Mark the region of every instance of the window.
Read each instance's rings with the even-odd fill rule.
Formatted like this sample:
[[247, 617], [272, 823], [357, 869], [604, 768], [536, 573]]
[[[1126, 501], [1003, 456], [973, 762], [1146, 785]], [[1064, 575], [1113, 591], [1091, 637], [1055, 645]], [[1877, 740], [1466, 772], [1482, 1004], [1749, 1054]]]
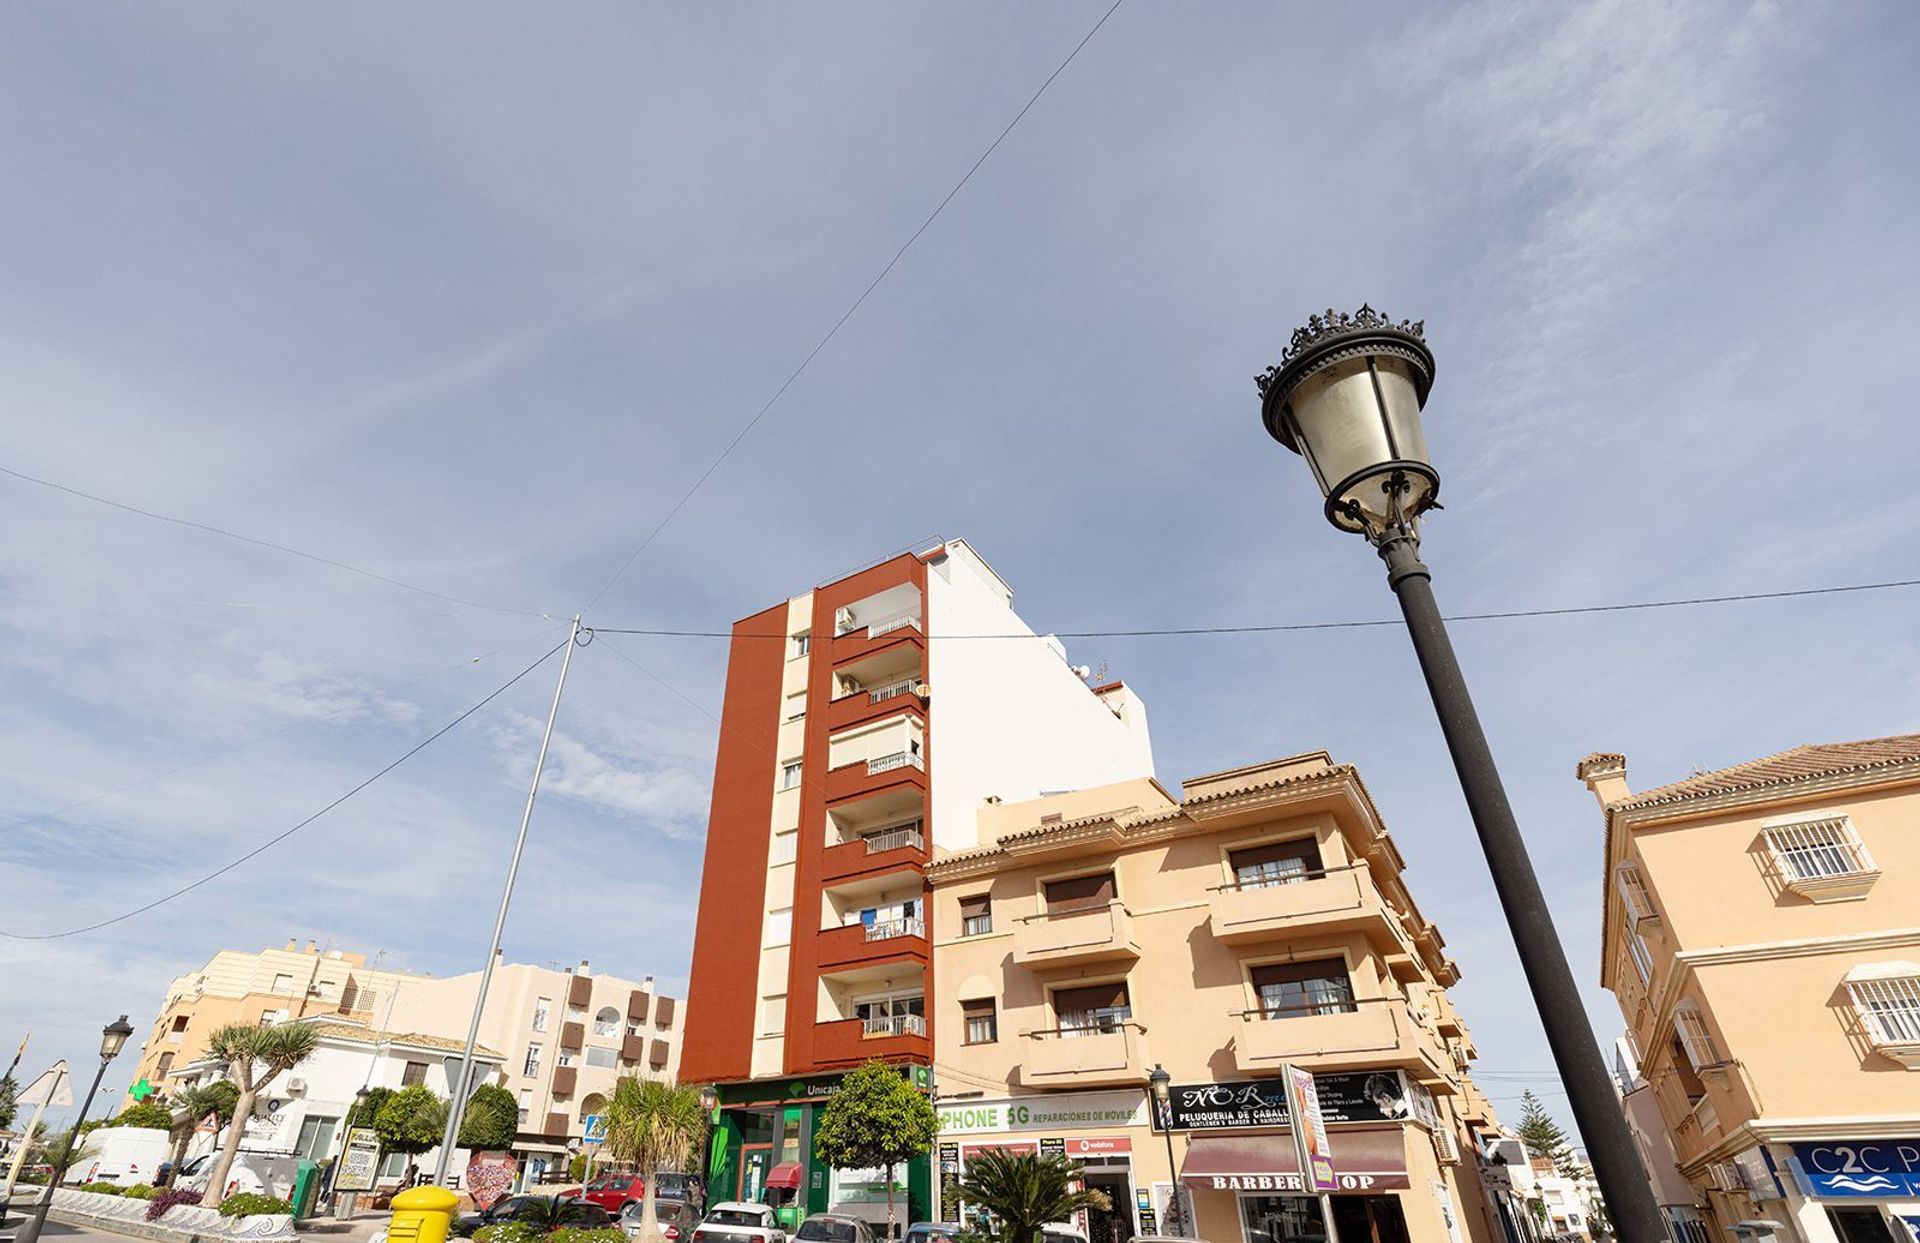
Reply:
[[992, 998], [962, 1001], [964, 1020], [964, 1043], [969, 1045], [993, 1043], [997, 1042], [997, 1024], [996, 1003]]
[[167, 1076], [174, 1060], [174, 1054], [169, 1052], [161, 1055], [157, 1061], [155, 1077], [163, 1079]]
[[1692, 1064], [1677, 1028], [1670, 1038], [1670, 1053], [1674, 1074], [1689, 1104], [1696, 1105], [1705, 1098], [1706, 1093], [1703, 1081]]
[[925, 1035], [924, 997], [918, 994], [875, 998], [858, 1002], [854, 1005], [854, 1017], [864, 1023], [865, 1034], [872, 1036], [907, 1035]]
[[786, 711], [785, 720], [790, 721], [801, 719], [806, 715], [807, 707], [807, 693], [804, 689], [790, 694], [786, 697]]
[[428, 1064], [421, 1062], [409, 1061], [405, 1063], [402, 1078], [402, 1086], [410, 1086], [424, 1083]]
[[786, 995], [780, 994], [764, 996], [761, 1000], [759, 1033], [764, 1036], [779, 1035], [785, 1033]]
[[532, 1029], [537, 1032], [545, 1032], [548, 1028], [550, 1018], [552, 1002], [550, 998], [542, 997], [537, 999], [532, 1018]]
[[802, 763], [796, 760], [782, 763], [780, 783], [780, 790], [788, 790], [796, 788], [802, 783]]
[[1631, 861], [1623, 861], [1615, 870], [1616, 889], [1621, 898], [1629, 924], [1635, 924], [1642, 920], [1657, 918], [1649, 893], [1637, 864]]
[[1848, 979], [1847, 987], [1855, 1007], [1876, 1046], [1920, 1045], [1920, 970], [1910, 974]]
[[617, 1009], [609, 1006], [601, 1009], [596, 1013], [594, 1021], [594, 1034], [599, 1037], [619, 1036], [623, 1018]]
[[1624, 929], [1623, 939], [1626, 947], [1628, 956], [1634, 967], [1643, 988], [1650, 983], [1652, 972], [1652, 962], [1650, 953], [1643, 938], [1636, 927], [1629, 926]]
[[522, 1075], [529, 1077], [539, 1074], [541, 1056], [543, 1047], [540, 1043], [529, 1043], [526, 1054]]
[[531, 1089], [522, 1088], [519, 1092], [518, 1113], [518, 1123], [523, 1126], [528, 1123], [530, 1115]]
[[1687, 1061], [1696, 1070], [1703, 1070], [1720, 1064], [1722, 1060], [1700, 1012], [1692, 1002], [1685, 1002], [1675, 1010], [1675, 1032], [1680, 1042]]
[[1113, 901], [1115, 894], [1114, 875], [1110, 872], [1064, 880], [1044, 882], [1046, 912], [1049, 917], [1077, 914], [1106, 908]]
[[174, 1017], [171, 1029], [174, 1032], [184, 1032], [188, 1025], [190, 1016], [183, 1014]]
[[1791, 886], [1798, 882], [1815, 882], [1870, 873], [1875, 870], [1871, 859], [1854, 829], [1850, 817], [1841, 815], [1763, 827], [1765, 838], [1787, 884]]
[[573, 1053], [563, 1047], [556, 1052], [555, 1066], [562, 1068], [574, 1067], [575, 1059]]
[[277, 994], [290, 994], [292, 990], [292, 975], [285, 973], [279, 973], [274, 976], [272, 991]]
[[766, 918], [764, 929], [763, 946], [770, 947], [791, 944], [792, 908], [781, 908], [769, 912]]
[[810, 652], [811, 638], [810, 632], [804, 632], [791, 636], [790, 647], [790, 658], [796, 658], [804, 656]]
[[1265, 844], [1229, 852], [1229, 863], [1234, 876], [1235, 886], [1241, 889], [1255, 889], [1302, 882], [1320, 872], [1321, 863], [1317, 840], [1313, 838], [1301, 838], [1288, 841]]
[[296, 1143], [297, 1156], [322, 1164], [333, 1158], [332, 1143], [338, 1121], [335, 1117], [308, 1116], [302, 1120]]
[[797, 829], [774, 835], [769, 861], [770, 866], [776, 866], [794, 863], [797, 858]]
[[1345, 963], [1337, 958], [1313, 961], [1270, 964], [1251, 967], [1250, 975], [1263, 1017], [1270, 1020], [1353, 1012], [1357, 1010]]
[[610, 1047], [604, 1046], [591, 1046], [585, 1050], [585, 1062], [588, 1067], [609, 1068], [616, 1068], [618, 1061], [618, 1051]]
[[986, 893], [960, 897], [961, 936], [972, 936], [991, 933], [992, 927], [990, 896]]
[[1097, 986], [1056, 989], [1052, 997], [1059, 1033], [1062, 1037], [1083, 1036], [1118, 1031], [1123, 1023], [1131, 1018], [1130, 1001], [1126, 983], [1121, 981]]

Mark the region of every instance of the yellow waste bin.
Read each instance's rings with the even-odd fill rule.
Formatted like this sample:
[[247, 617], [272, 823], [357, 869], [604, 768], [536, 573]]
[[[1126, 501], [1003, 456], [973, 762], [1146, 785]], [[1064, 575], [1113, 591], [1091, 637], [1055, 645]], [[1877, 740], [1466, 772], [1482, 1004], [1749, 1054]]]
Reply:
[[443, 1187], [424, 1185], [398, 1193], [391, 1200], [392, 1214], [387, 1235], [389, 1243], [446, 1243], [459, 1197], [453, 1192]]

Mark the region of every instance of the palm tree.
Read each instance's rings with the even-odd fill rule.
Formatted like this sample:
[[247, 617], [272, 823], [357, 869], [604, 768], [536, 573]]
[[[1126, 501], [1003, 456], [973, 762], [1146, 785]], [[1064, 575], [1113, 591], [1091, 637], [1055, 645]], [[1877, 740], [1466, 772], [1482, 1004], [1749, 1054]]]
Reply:
[[284, 1072], [306, 1060], [317, 1048], [318, 1036], [314, 1028], [303, 1023], [261, 1027], [230, 1023], [212, 1032], [208, 1044], [209, 1054], [225, 1064], [239, 1091], [224, 1145], [211, 1171], [203, 1204], [215, 1208], [224, 1198], [226, 1179], [237, 1154], [247, 1118], [251, 1118], [258, 1093]]
[[224, 1080], [212, 1084], [190, 1088], [176, 1096], [172, 1102], [174, 1112], [171, 1129], [174, 1146], [170, 1162], [169, 1181], [177, 1175], [200, 1120], [212, 1113], [221, 1121], [229, 1120], [231, 1116], [228, 1112], [235, 1100], [235, 1088]]
[[701, 1148], [708, 1122], [697, 1088], [666, 1081], [627, 1076], [620, 1078], [602, 1114], [606, 1130], [604, 1145], [612, 1159], [636, 1166], [645, 1180], [638, 1243], [664, 1243], [657, 1216], [657, 1189], [661, 1170], [687, 1167]]
[[578, 1199], [555, 1196], [551, 1197], [529, 1196], [514, 1212], [512, 1220], [533, 1224], [543, 1233], [551, 1233], [567, 1227], [584, 1215], [583, 1202]]
[[1111, 1201], [1105, 1193], [1093, 1189], [1073, 1190], [1071, 1185], [1081, 1177], [1078, 1168], [1064, 1157], [1012, 1154], [993, 1148], [968, 1159], [961, 1197], [990, 1211], [999, 1230], [996, 1243], [1036, 1243], [1042, 1225], [1062, 1221], [1085, 1207], [1111, 1212]]

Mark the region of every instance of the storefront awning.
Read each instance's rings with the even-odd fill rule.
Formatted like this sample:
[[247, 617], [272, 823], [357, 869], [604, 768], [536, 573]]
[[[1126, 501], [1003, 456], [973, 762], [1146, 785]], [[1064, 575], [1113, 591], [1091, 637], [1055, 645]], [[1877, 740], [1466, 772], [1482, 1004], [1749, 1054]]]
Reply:
[[537, 1154], [565, 1154], [569, 1151], [565, 1145], [534, 1141], [518, 1142], [512, 1145], [513, 1151]]
[[796, 1189], [802, 1185], [803, 1172], [800, 1164], [788, 1162], [777, 1165], [768, 1174], [765, 1185], [769, 1188]]
[[[1292, 1135], [1284, 1133], [1260, 1135], [1194, 1135], [1181, 1168], [1181, 1178], [1191, 1189], [1286, 1193], [1303, 1191]], [[1402, 1127], [1363, 1130], [1342, 1130], [1329, 1135], [1333, 1161], [1343, 1192], [1358, 1192], [1409, 1188]]]

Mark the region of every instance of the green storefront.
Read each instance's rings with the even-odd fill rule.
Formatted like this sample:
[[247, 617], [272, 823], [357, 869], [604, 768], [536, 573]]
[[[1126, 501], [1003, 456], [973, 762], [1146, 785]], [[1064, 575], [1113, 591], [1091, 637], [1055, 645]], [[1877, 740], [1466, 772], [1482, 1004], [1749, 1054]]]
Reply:
[[[807, 1216], [834, 1208], [880, 1223], [885, 1221], [887, 1189], [883, 1171], [834, 1171], [813, 1152], [814, 1124], [819, 1112], [840, 1088], [841, 1075], [831, 1074], [800, 1078], [719, 1085], [720, 1107], [708, 1163], [708, 1201], [737, 1200], [775, 1204], [790, 1229]], [[916, 1158], [894, 1172], [895, 1218], [903, 1231], [909, 1222], [931, 1220], [931, 1154]], [[927, 1066], [900, 1068], [921, 1091], [930, 1090], [931, 1078]]]

